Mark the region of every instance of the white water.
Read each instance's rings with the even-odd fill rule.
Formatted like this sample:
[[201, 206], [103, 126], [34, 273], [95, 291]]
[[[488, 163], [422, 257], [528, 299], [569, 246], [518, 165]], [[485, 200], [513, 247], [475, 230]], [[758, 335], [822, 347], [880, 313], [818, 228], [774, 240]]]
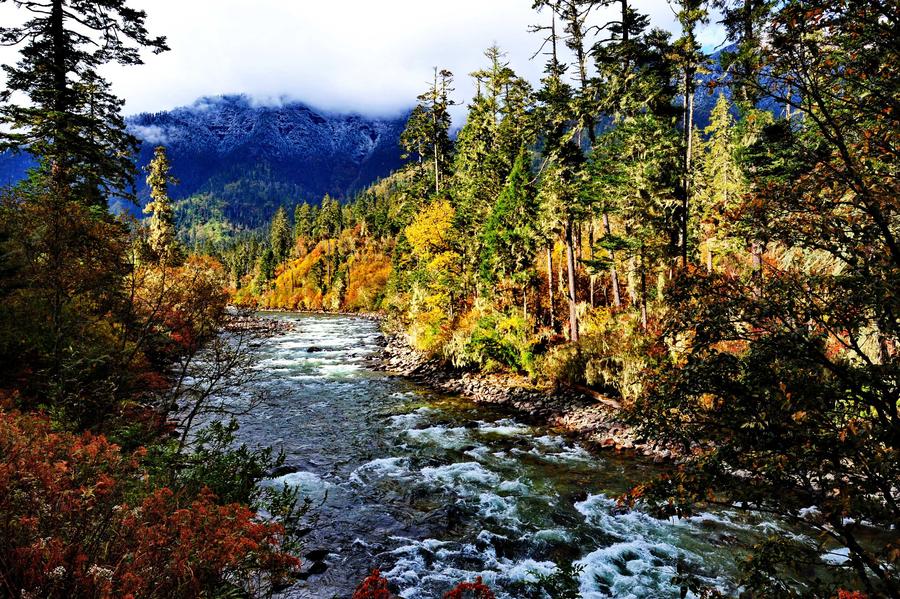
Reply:
[[241, 419], [241, 439], [258, 445], [281, 444], [294, 471], [266, 484], [295, 485], [317, 502], [318, 523], [306, 542], [306, 549], [328, 549], [327, 571], [293, 587], [286, 594], [299, 597], [347, 596], [372, 567], [379, 567], [402, 597], [440, 597], [457, 582], [481, 576], [501, 598], [541, 597], [526, 583], [566, 562], [580, 566], [579, 585], [583, 597], [679, 597], [682, 589], [672, 581], [680, 569], [726, 591], [733, 591], [732, 539], [753, 530], [732, 514], [720, 513], [680, 521], [659, 521], [639, 511], [622, 511], [613, 498], [658, 471], [653, 465], [607, 453], [598, 457], [553, 431], [532, 427], [509, 415], [442, 396], [398, 378], [370, 370], [366, 359], [379, 348], [376, 323], [360, 318], [278, 315], [298, 322], [299, 330], [265, 341], [258, 350], [262, 389], [271, 395], [260, 409]]

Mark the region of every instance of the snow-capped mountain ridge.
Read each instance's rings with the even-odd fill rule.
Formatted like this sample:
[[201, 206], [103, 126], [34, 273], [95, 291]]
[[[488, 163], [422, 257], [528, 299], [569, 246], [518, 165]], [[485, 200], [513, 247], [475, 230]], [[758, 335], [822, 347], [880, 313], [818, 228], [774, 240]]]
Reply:
[[[138, 164], [147, 164], [155, 145], [165, 146], [180, 184], [171, 189], [175, 199], [206, 192], [225, 200], [231, 216], [243, 224], [253, 225], [268, 218], [279, 204], [292, 205], [300, 201], [318, 202], [325, 193], [344, 199], [401, 165], [399, 138], [405, 125], [406, 115], [395, 118], [375, 118], [354, 114], [339, 114], [319, 112], [299, 102], [288, 102], [275, 105], [259, 105], [245, 95], [200, 98], [192, 105], [165, 112], [140, 114], [127, 118], [129, 129], [143, 141]], [[141, 185], [138, 196], [146, 193]]]

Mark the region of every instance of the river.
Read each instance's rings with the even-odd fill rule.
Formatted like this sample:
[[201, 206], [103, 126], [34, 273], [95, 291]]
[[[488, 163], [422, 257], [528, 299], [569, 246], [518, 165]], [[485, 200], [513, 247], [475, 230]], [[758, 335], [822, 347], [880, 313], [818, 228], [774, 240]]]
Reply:
[[680, 597], [680, 585], [672, 580], [680, 569], [730, 592], [735, 568], [732, 547], [735, 536], [766, 529], [767, 524], [742, 521], [729, 512], [708, 513], [689, 519], [659, 521], [641, 512], [618, 509], [614, 497], [659, 471], [645, 460], [608, 453], [594, 454], [557, 432], [524, 424], [506, 413], [442, 395], [408, 381], [369, 368], [371, 355], [379, 349], [379, 331], [376, 322], [362, 318], [278, 314], [265, 317], [296, 320], [297, 329], [262, 341], [255, 347], [260, 377], [255, 384], [268, 393], [268, 400], [240, 420], [242, 442], [283, 448], [291, 471], [264, 484], [296, 486], [316, 503], [314, 530], [305, 538], [304, 552], [328, 553], [315, 570], [325, 570], [287, 590], [287, 597], [347, 597], [372, 567], [379, 567], [403, 598], [440, 598], [455, 582], [481, 576], [500, 598], [539, 597], [525, 584], [538, 573], [550, 573], [557, 564], [574, 562], [580, 569], [579, 584], [582, 597]]

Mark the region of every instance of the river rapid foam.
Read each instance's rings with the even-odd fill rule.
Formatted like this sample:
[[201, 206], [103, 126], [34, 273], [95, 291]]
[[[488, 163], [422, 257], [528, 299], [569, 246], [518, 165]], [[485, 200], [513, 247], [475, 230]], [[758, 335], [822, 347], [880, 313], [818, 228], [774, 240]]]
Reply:
[[625, 511], [616, 504], [618, 494], [658, 473], [659, 467], [643, 460], [610, 454], [596, 455], [556, 432], [523, 424], [510, 415], [440, 394], [368, 367], [381, 339], [376, 322], [362, 318], [278, 314], [265, 317], [296, 320], [295, 330], [263, 340], [256, 347], [259, 389], [268, 397], [254, 412], [240, 417], [240, 440], [251, 445], [283, 447], [288, 471], [264, 484], [296, 486], [314, 502], [315, 526], [305, 540], [305, 550], [327, 553], [320, 572], [284, 592], [289, 597], [347, 597], [371, 568], [378, 566], [403, 598], [439, 598], [457, 582], [481, 576], [500, 598], [542, 597], [528, 583], [564, 564], [575, 564], [583, 598], [680, 597], [679, 575], [687, 573], [730, 593], [734, 574], [733, 540], [756, 527], [725, 511], [689, 519], [660, 521], [640, 511]]

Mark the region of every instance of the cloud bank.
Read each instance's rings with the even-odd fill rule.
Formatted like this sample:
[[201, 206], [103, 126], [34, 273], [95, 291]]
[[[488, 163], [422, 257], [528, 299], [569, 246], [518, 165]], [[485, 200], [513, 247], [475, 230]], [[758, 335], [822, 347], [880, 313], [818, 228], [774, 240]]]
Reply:
[[[451, 69], [456, 75], [456, 100], [465, 103], [474, 91], [467, 75], [484, 64], [483, 49], [496, 42], [507, 52], [512, 68], [535, 83], [543, 70], [543, 59], [528, 60], [540, 45], [537, 35], [527, 33], [530, 25], [550, 19], [531, 10], [531, 0], [456, 0], [452, 3], [429, 0], [347, 0], [340, 2], [300, 0], [131, 0], [130, 5], [147, 11], [150, 33], [167, 35], [172, 52], [145, 56], [146, 64], [139, 67], [109, 67], [107, 73], [117, 94], [126, 99], [126, 113], [153, 112], [191, 104], [200, 96], [245, 93], [261, 103], [269, 104], [298, 99], [323, 110], [359, 112], [374, 115], [395, 115], [410, 107], [425, 87], [434, 66]], [[673, 10], [665, 0], [636, 2], [638, 9], [651, 15], [653, 25], [677, 32]], [[721, 40], [721, 28], [715, 25], [703, 30], [701, 38], [706, 46], [715, 46]], [[10, 3], [1, 3], [0, 22], [15, 22], [17, 12]], [[16, 59], [13, 51], [0, 48], [0, 62]], [[595, 20], [603, 22], [605, 15], [598, 14]]]

